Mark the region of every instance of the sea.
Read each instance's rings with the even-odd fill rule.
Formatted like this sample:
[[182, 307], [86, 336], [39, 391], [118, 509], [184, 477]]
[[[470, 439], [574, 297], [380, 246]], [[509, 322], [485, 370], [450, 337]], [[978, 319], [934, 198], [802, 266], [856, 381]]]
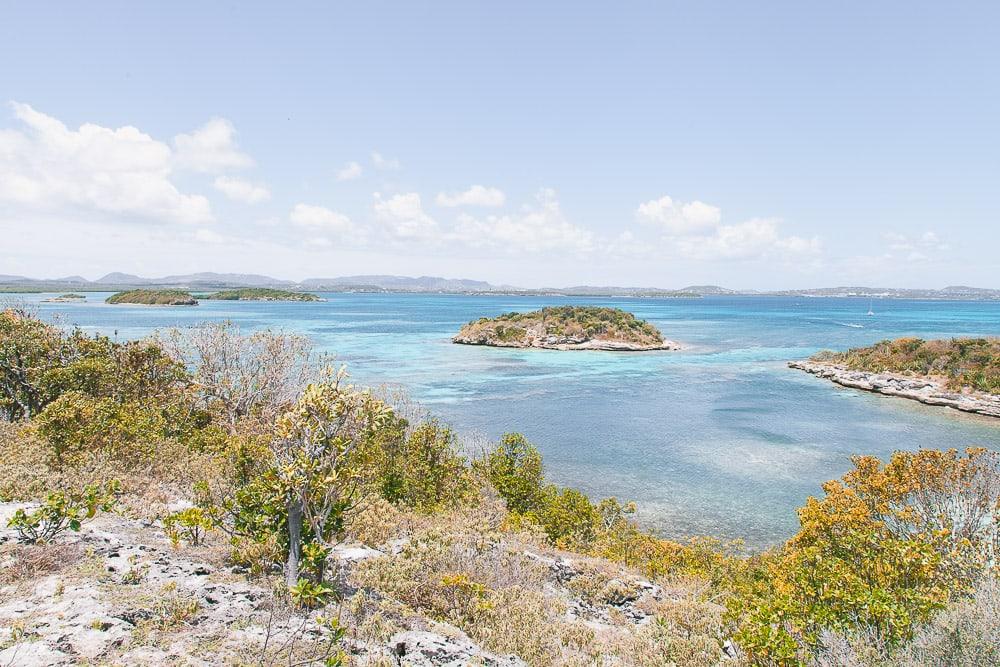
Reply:
[[[244, 331], [269, 329], [305, 335], [347, 367], [355, 384], [391, 388], [451, 425], [472, 448], [511, 432], [522, 432], [543, 454], [548, 479], [583, 491], [595, 499], [611, 496], [637, 503], [641, 523], [669, 538], [706, 535], [743, 540], [753, 550], [790, 538], [798, 526], [796, 511], [810, 495], [822, 494], [820, 484], [849, 470], [852, 455], [889, 456], [895, 450], [981, 446], [1000, 450], [1000, 420], [848, 389], [786, 366], [824, 349], [840, 350], [903, 336], [929, 338], [1000, 335], [1000, 302], [876, 300], [853, 298], [718, 296], [699, 298], [573, 298], [554, 296], [328, 293], [317, 303], [203, 301], [197, 307], [154, 307], [104, 304], [106, 294], [88, 293], [85, 303], [44, 303], [52, 294], [3, 295], [35, 305], [44, 319], [125, 340], [146, 336], [159, 329], [230, 320]], [[457, 345], [450, 340], [462, 324], [480, 317], [563, 304], [612, 306], [626, 310], [658, 326], [667, 338], [684, 344], [683, 351], [625, 352], [523, 350]]]

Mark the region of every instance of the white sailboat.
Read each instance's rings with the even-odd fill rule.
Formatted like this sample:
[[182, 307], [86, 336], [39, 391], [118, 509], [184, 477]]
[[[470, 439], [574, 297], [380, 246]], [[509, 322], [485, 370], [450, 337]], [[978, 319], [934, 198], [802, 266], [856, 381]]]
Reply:
[[868, 313], [867, 311], [867, 316], [874, 316], [875, 314], [872, 307], [873, 305], [873, 300], [870, 299], [870, 303]]

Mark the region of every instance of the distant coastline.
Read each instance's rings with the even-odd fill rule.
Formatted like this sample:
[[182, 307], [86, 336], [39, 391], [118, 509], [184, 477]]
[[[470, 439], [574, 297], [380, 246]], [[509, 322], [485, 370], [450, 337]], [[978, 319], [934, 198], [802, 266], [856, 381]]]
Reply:
[[137, 289], [178, 289], [195, 292], [238, 289], [273, 289], [297, 292], [388, 293], [425, 293], [466, 295], [653, 298], [657, 299], [676, 298], [696, 299], [704, 297], [769, 297], [899, 299], [955, 301], [1000, 301], [1000, 289], [957, 286], [931, 289], [849, 286], [766, 291], [732, 289], [714, 285], [691, 285], [677, 289], [656, 287], [579, 285], [564, 287], [542, 287], [530, 288], [507, 285], [495, 285], [484, 281], [426, 276], [414, 277], [387, 275], [365, 275], [307, 279], [298, 282], [254, 274], [199, 273], [150, 278], [121, 273], [111, 273], [93, 281], [79, 276], [50, 279], [37, 279], [13, 275], [0, 275], [0, 292], [116, 292]]

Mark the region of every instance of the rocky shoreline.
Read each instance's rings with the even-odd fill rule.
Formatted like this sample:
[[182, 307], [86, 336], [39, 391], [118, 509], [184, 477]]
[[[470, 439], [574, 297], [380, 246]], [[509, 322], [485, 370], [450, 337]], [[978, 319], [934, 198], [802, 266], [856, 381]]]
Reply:
[[798, 369], [831, 381], [839, 385], [885, 395], [911, 399], [928, 405], [947, 407], [965, 412], [1000, 418], [1000, 396], [974, 391], [958, 392], [947, 387], [942, 379], [924, 376], [910, 376], [892, 373], [877, 373], [854, 370], [834, 364], [810, 361], [794, 361], [787, 364], [791, 368]]
[[513, 348], [527, 348], [557, 350], [585, 350], [631, 352], [640, 352], [660, 350], [678, 350], [682, 349], [681, 345], [673, 341], [666, 341], [653, 345], [645, 345], [628, 341], [593, 339], [561, 336], [529, 337], [525, 340], [513, 340], [509, 341], [480, 338], [458, 334], [451, 340], [457, 344]]

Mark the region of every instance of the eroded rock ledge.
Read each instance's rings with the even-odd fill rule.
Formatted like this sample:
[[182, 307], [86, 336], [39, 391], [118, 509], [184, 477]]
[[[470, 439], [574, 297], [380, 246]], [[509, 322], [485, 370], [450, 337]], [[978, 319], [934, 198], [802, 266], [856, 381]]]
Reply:
[[660, 343], [647, 345], [625, 341], [590, 339], [583, 337], [555, 336], [531, 337], [526, 340], [508, 341], [478, 338], [468, 336], [458, 335], [453, 338], [454, 343], [470, 345], [482, 345], [498, 347], [548, 349], [557, 350], [588, 350], [634, 352], [661, 350], [678, 350], [682, 349], [680, 344], [672, 341], [664, 341]]
[[792, 368], [799, 369], [843, 386], [891, 396], [906, 398], [930, 405], [947, 407], [966, 412], [1000, 418], [1000, 396], [969, 390], [960, 392], [947, 388], [943, 380], [924, 376], [912, 376], [890, 373], [878, 373], [854, 370], [839, 365], [812, 361], [792, 361], [787, 365]]

